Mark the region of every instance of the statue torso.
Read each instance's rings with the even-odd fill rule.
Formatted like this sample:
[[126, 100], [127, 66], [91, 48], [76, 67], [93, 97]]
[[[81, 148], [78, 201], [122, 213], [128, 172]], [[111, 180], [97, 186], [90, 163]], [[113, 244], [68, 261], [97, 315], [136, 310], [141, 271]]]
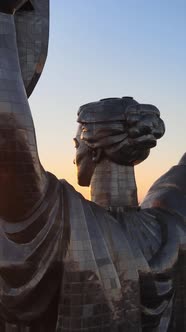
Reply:
[[[125, 214], [120, 221], [123, 227], [103, 209], [86, 200], [64, 181], [60, 182], [50, 174], [50, 184], [45, 198], [25, 220], [17, 224], [11, 224], [1, 221], [0, 296], [1, 309], [0, 313], [1, 331], [6, 332], [19, 331], [20, 326], [23, 332], [43, 331], [48, 332], [72, 332], [75, 326], [77, 332], [102, 331], [112, 332], [125, 331], [176, 331], [172, 328], [168, 330], [172, 323], [171, 309], [181, 304], [175, 302], [175, 294], [181, 292], [178, 288], [180, 281], [176, 279], [177, 267], [184, 268], [177, 257], [180, 246], [180, 234], [185, 234], [176, 226], [174, 214], [169, 216], [160, 210], [154, 209]], [[140, 305], [140, 287], [142, 303]], [[182, 299], [178, 296], [178, 302]], [[140, 313], [142, 312], [142, 324]]]
[[44, 199], [26, 219], [19, 223], [12, 224], [1, 221], [0, 280], [1, 284], [0, 301], [1, 308], [0, 313], [0, 327], [3, 332], [17, 331], [30, 332], [41, 331], [45, 332], [66, 331], [72, 331], [75, 326], [77, 331], [100, 330], [110, 332], [123, 330], [140, 331], [139, 286], [137, 271], [134, 267], [134, 262], [132, 252], [125, 236], [117, 222], [102, 209], [87, 201], [67, 183], [58, 181], [54, 176], [50, 175], [50, 183], [47, 194]]

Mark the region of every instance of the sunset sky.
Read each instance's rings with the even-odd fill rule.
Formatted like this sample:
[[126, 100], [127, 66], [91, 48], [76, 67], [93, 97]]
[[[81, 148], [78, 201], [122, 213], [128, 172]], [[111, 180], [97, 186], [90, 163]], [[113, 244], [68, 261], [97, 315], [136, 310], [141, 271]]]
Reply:
[[73, 161], [75, 151], [72, 139], [75, 135], [77, 126], [76, 116], [79, 106], [85, 103], [109, 97], [133, 96], [138, 102], [156, 104], [166, 125], [166, 134], [158, 143], [148, 159], [136, 168], [136, 175], [140, 202], [151, 184], [162, 174], [177, 162], [186, 150], [186, 4], [186, 0], [51, 0], [51, 14], [49, 52], [44, 72], [30, 100], [30, 104], [36, 128], [40, 159], [46, 170], [53, 172], [59, 178], [65, 178], [88, 198], [88, 191], [76, 185], [76, 171]]

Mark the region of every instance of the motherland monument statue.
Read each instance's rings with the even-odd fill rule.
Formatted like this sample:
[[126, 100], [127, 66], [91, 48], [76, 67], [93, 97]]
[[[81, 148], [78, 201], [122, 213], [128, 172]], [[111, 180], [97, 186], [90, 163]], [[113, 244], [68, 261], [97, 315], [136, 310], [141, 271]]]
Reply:
[[140, 300], [138, 277], [132, 252], [127, 239], [119, 223], [102, 208], [85, 199], [64, 180], [60, 181], [52, 174], [44, 170], [40, 161], [37, 148], [35, 130], [28, 102], [28, 98], [34, 89], [42, 71], [47, 56], [49, 15], [49, 0], [0, 0], [0, 7], [0, 332], [7, 332], [110, 332], [129, 331], [136, 332], [141, 330]]
[[129, 97], [109, 98], [81, 106], [78, 112], [78, 120], [79, 124], [77, 134], [75, 138], [77, 175], [79, 184], [83, 186], [90, 186], [91, 194], [91, 200], [103, 207], [120, 222], [133, 254], [133, 265], [138, 272], [138, 279], [140, 290], [141, 331], [168, 332], [186, 331], [186, 225], [185, 221], [186, 215], [186, 154], [184, 154], [179, 163], [158, 179], [150, 189], [140, 207], [138, 203], [136, 182], [134, 172], [134, 166], [146, 159], [149, 155], [151, 148], [156, 146], [156, 141], [163, 136], [165, 128], [158, 109], [154, 105], [141, 104]]
[[[88, 201], [64, 180], [59, 180], [52, 174], [44, 170], [39, 158], [34, 125], [31, 114], [28, 99], [35, 87], [42, 72], [47, 55], [49, 16], [49, 0], [0, 0], [0, 332], [114, 332], [165, 331], [173, 317], [171, 311], [174, 302], [173, 312], [176, 319], [180, 317], [180, 331], [183, 330], [184, 296], [184, 285], [181, 271], [185, 272], [183, 255], [181, 263], [178, 259], [178, 248], [183, 253], [184, 243], [184, 200], [181, 189], [175, 199], [171, 196], [163, 206], [153, 207], [154, 196], [158, 202], [161, 191], [152, 190], [144, 204], [148, 205], [148, 210], [136, 216], [137, 204], [134, 212], [132, 200], [132, 218], [130, 212], [130, 203], [126, 210], [126, 218], [122, 208], [118, 210], [111, 206], [111, 213], [93, 202]], [[149, 150], [163, 134], [164, 128], [157, 109], [152, 107], [146, 110], [155, 126], [154, 139], [149, 139], [150, 120], [146, 124], [146, 131], [140, 145], [145, 147], [142, 155], [138, 153], [138, 146], [133, 157], [140, 161], [147, 157]], [[88, 163], [89, 171], [94, 169], [102, 155], [101, 150], [87, 146], [95, 165]], [[123, 221], [131, 219], [135, 233], [132, 241]], [[181, 165], [183, 172], [180, 176], [180, 182], [170, 186], [173, 191], [180, 188], [185, 189], [183, 178], [185, 167]], [[118, 161], [117, 147], [119, 142], [115, 141], [114, 147], [107, 149], [110, 154], [114, 154], [113, 168]], [[120, 131], [120, 119], [116, 119], [117, 125], [112, 126], [114, 118], [110, 123], [116, 140]], [[83, 159], [78, 167], [82, 178], [86, 179], [87, 173]], [[138, 216], [143, 223], [138, 232], [134, 225], [138, 220]], [[140, 123], [146, 120], [143, 116], [145, 106], [141, 108]], [[128, 149], [125, 157], [130, 159], [133, 149]], [[134, 110], [130, 107], [128, 122], [134, 114]], [[112, 108], [113, 115], [118, 113], [115, 103]], [[133, 136], [139, 129], [138, 125], [133, 127]], [[122, 132], [120, 143], [126, 134]], [[110, 141], [109, 130], [106, 141]], [[169, 203], [172, 209], [166, 208]], [[98, 191], [102, 190], [99, 183]], [[166, 220], [169, 212], [169, 222]], [[78, 122], [83, 122], [83, 117]]]

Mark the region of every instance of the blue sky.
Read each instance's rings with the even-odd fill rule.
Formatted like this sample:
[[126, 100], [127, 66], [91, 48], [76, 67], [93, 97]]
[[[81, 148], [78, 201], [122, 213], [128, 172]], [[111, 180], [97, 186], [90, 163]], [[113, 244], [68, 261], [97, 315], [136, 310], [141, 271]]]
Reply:
[[[72, 141], [76, 131], [76, 115], [79, 106], [85, 103], [97, 100], [101, 98], [130, 95], [134, 97], [137, 101], [156, 105], [160, 110], [163, 119], [166, 125], [166, 134], [159, 142], [158, 147], [153, 150], [148, 160], [136, 167], [136, 171], [140, 200], [152, 182], [179, 160], [186, 149], [186, 95], [185, 91], [186, 81], [186, 1], [182, 0], [81, 0], [52, 0], [51, 5], [51, 15], [49, 53], [44, 72], [39, 83], [30, 99], [30, 103], [36, 127], [40, 156], [45, 168], [53, 172], [60, 178], [65, 178], [74, 185], [76, 176], [75, 168], [72, 162], [75, 151]], [[86, 195], [88, 191], [83, 191]]]

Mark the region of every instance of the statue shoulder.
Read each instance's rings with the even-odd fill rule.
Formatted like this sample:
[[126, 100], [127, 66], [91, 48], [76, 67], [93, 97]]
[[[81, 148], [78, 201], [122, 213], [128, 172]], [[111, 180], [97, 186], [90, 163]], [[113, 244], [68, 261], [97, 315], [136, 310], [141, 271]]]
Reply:
[[120, 261], [128, 260], [130, 263], [133, 259], [133, 254], [124, 231], [118, 221], [109, 214], [106, 210], [94, 203], [86, 199], [79, 193], [66, 181], [62, 180], [61, 182], [63, 186], [65, 209], [69, 209], [67, 212], [71, 229], [71, 241], [78, 241], [80, 247], [84, 244], [91, 244], [91, 252], [93, 249], [95, 259], [101, 259], [101, 257], [110, 257], [111, 261], [116, 265]]
[[83, 197], [83, 195], [76, 191], [74, 187], [65, 180], [64, 179], [60, 180], [60, 181], [63, 187], [64, 195], [68, 199], [69, 205], [69, 207], [73, 207], [73, 209], [72, 210], [79, 205], [83, 211], [85, 220], [87, 221], [88, 223], [90, 219], [97, 223], [102, 230], [103, 231], [108, 231], [109, 227], [116, 228], [114, 229], [120, 228], [118, 221], [114, 218], [103, 208], [93, 202], [88, 200]]
[[167, 172], [158, 179], [152, 186], [148, 192], [147, 195], [141, 205], [142, 209], [147, 208], [160, 208], [167, 211], [186, 217], [186, 165], [178, 165], [173, 167]]
[[[110, 303], [112, 303], [112, 310], [117, 320], [113, 323], [116, 325], [122, 323], [123, 330], [129, 330], [129, 325], [133, 324], [130, 319], [131, 312], [134, 312], [135, 306], [136, 322], [139, 322], [139, 294], [138, 273], [135, 267], [135, 260], [125, 235], [120, 225], [106, 210], [87, 200], [65, 181], [61, 181], [63, 192], [63, 199], [66, 218], [68, 218], [68, 222], [70, 233], [68, 247], [64, 261], [64, 285], [63, 289], [70, 287], [69, 284], [78, 283], [81, 290], [79, 297], [79, 302], [82, 306], [87, 304], [83, 302], [87, 299], [87, 287], [83, 287], [86, 283], [92, 291], [88, 295], [88, 303], [92, 304], [93, 309], [96, 310], [96, 303], [100, 303], [99, 317], [100, 317], [97, 327], [99, 330], [99, 326], [103, 327], [102, 316], [105, 316], [105, 310], [110, 310]], [[112, 315], [108, 315], [107, 324], [107, 331], [112, 331]], [[127, 307], [123, 306], [124, 300], [124, 295], [131, 300]]]

